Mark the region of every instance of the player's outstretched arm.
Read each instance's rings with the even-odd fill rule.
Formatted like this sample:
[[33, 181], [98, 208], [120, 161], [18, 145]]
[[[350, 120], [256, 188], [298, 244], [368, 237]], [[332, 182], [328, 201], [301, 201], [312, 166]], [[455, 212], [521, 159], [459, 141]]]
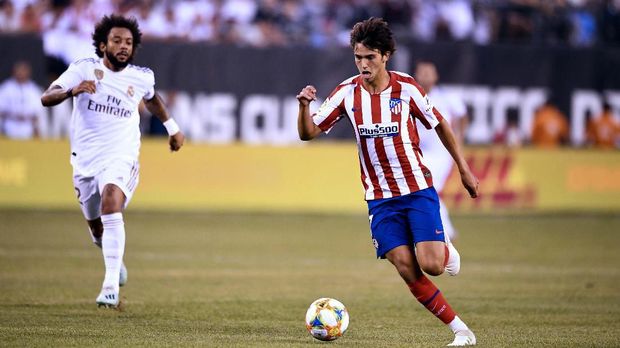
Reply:
[[296, 97], [299, 101], [298, 124], [298, 131], [300, 139], [304, 141], [312, 140], [322, 132], [322, 131], [319, 127], [315, 125], [310, 114], [309, 107], [310, 103], [316, 99], [316, 90], [313, 86], [309, 85], [302, 89], [300, 93]]
[[472, 198], [477, 197], [478, 191], [479, 181], [473, 174], [463, 156], [458, 145], [449, 123], [443, 118], [435, 128], [438, 136], [454, 160], [459, 170], [462, 182]]
[[42, 105], [48, 107], [57, 105], [67, 99], [78, 95], [82, 93], [88, 93], [92, 94], [96, 92], [96, 88], [95, 81], [91, 80], [85, 80], [78, 85], [72, 88], [65, 90], [61, 86], [55, 85], [50, 86], [42, 95], [41, 100]]
[[171, 151], [177, 151], [183, 146], [185, 138], [183, 134], [174, 120], [170, 117], [164, 104], [159, 95], [155, 93], [154, 97], [149, 100], [144, 100], [145, 105], [148, 110], [163, 123], [169, 135], [169, 145]]

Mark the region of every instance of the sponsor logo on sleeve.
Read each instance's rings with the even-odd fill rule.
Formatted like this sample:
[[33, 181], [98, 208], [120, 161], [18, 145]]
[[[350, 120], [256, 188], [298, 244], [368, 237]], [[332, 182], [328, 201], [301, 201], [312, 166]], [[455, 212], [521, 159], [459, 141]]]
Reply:
[[433, 107], [429, 98], [428, 95], [426, 95], [424, 96], [425, 104], [425, 109], [427, 113], [431, 111]]
[[360, 137], [365, 138], [390, 137], [393, 137], [399, 134], [399, 122], [385, 122], [387, 123], [365, 124], [361, 124], [357, 126]]
[[327, 98], [321, 105], [317, 111], [317, 114], [322, 115], [328, 107], [329, 101], [331, 99]]

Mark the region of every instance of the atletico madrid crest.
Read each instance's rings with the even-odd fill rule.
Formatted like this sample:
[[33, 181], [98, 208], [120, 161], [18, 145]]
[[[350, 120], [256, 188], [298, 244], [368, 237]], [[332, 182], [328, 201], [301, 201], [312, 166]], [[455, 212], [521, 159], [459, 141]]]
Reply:
[[393, 114], [400, 114], [402, 110], [402, 108], [401, 99], [395, 98], [391, 98], [389, 102], [390, 109]]

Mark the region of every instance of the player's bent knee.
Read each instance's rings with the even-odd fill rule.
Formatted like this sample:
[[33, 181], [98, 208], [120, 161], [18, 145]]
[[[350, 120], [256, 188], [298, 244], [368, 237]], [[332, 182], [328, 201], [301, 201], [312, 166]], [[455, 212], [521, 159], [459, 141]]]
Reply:
[[125, 196], [122, 190], [118, 186], [111, 184], [107, 184], [104, 188], [102, 196], [102, 205], [101, 209], [103, 214], [110, 214], [114, 213], [121, 212], [124, 204]]
[[432, 276], [438, 276], [442, 274], [444, 272], [445, 268], [443, 262], [439, 262], [438, 260], [431, 260], [433, 261], [421, 262], [420, 261], [420, 266], [423, 271], [428, 274]]
[[429, 275], [436, 276], [441, 275], [445, 269], [445, 244], [440, 242], [422, 242], [417, 245], [417, 251], [416, 255], [417, 261], [422, 271]]
[[443, 262], [440, 262], [439, 258], [419, 253], [417, 259], [420, 267], [424, 273], [434, 276], [438, 276], [444, 272], [444, 266]]

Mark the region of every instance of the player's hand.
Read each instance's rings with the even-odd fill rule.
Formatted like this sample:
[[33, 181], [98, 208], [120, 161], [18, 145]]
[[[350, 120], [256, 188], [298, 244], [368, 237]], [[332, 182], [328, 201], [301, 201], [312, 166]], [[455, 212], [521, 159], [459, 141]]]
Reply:
[[73, 88], [71, 92], [72, 96], [76, 96], [80, 94], [85, 93], [94, 94], [96, 91], [96, 85], [94, 80], [85, 80], [80, 83], [80, 84]]
[[301, 105], [305, 106], [309, 106], [310, 102], [316, 100], [316, 95], [317, 89], [313, 86], [309, 85], [305, 87], [304, 87], [301, 91], [296, 97]]
[[169, 143], [170, 149], [172, 152], [179, 151], [182, 146], [183, 146], [185, 138], [183, 133], [179, 131], [175, 134], [169, 137]]
[[466, 171], [461, 172], [461, 178], [463, 186], [465, 187], [472, 198], [476, 198], [478, 195], [479, 180], [478, 179], [469, 169], [464, 170]]

